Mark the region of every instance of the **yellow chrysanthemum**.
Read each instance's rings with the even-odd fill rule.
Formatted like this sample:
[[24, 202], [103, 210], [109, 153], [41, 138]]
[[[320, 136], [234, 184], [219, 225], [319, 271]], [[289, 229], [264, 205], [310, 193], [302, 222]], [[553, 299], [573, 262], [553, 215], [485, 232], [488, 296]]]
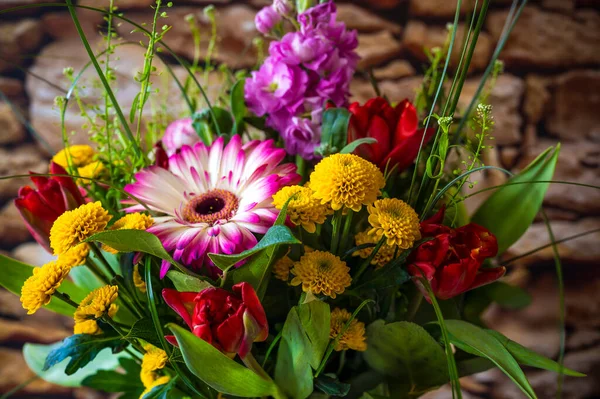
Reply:
[[72, 267], [82, 265], [85, 263], [90, 251], [89, 245], [86, 242], [81, 244], [77, 245], [67, 251], [59, 256], [58, 262], [67, 266]]
[[[353, 319], [350, 323], [348, 328], [341, 337], [337, 343], [335, 350], [340, 351], [350, 349], [358, 351], [365, 351], [367, 347], [365, 332], [365, 326], [363, 322]], [[331, 312], [330, 331], [330, 338], [335, 339], [341, 332], [344, 326], [353, 315], [345, 309], [336, 308]]]
[[137, 263], [135, 266], [134, 264], [133, 275], [133, 282], [136, 287], [141, 293], [145, 293], [147, 292], [147, 288], [146, 284], [142, 278], [139, 271], [139, 266]]
[[74, 314], [74, 319], [77, 324], [89, 320], [95, 320], [100, 318], [107, 314], [111, 317], [116, 313], [118, 306], [114, 303], [118, 296], [118, 286], [107, 285], [94, 290], [83, 299]]
[[349, 287], [352, 279], [349, 273], [350, 268], [338, 257], [328, 252], [320, 251], [312, 251], [302, 256], [298, 262], [294, 263], [291, 273], [295, 276], [290, 283], [295, 286], [302, 284], [303, 291], [315, 294], [323, 294], [332, 298], [344, 292], [345, 288]]
[[368, 205], [374, 202], [385, 184], [384, 176], [377, 166], [370, 162], [353, 154], [335, 154], [321, 160], [316, 166], [310, 177], [310, 187], [314, 192], [313, 196], [325, 204], [329, 203], [333, 210], [340, 210], [343, 206], [358, 212], [363, 205]]
[[70, 161], [73, 166], [78, 168], [89, 164], [93, 162], [93, 158], [95, 154], [93, 148], [88, 145], [72, 145], [60, 151], [52, 158], [52, 161], [67, 169], [69, 165], [67, 158], [68, 156], [70, 159]]
[[95, 335], [103, 333], [96, 321], [97, 320], [84, 320], [86, 321], [79, 322], [74, 324], [74, 334], [82, 334]]
[[[122, 217], [113, 224], [110, 229], [113, 230], [121, 230], [125, 229], [130, 230], [145, 230], [153, 225], [154, 221], [152, 217], [148, 215], [141, 213], [131, 213]], [[109, 246], [104, 245], [103, 248], [106, 251], [115, 254], [119, 252], [117, 250]]]
[[[392, 260], [396, 250], [395, 246], [390, 246], [384, 243], [379, 249], [369, 264], [375, 265], [377, 269], [381, 268]], [[355, 242], [357, 246], [365, 244], [375, 244], [378, 242], [365, 231], [358, 233], [355, 237]], [[364, 259], [369, 257], [374, 249], [374, 247], [359, 249], [353, 253], [353, 256], [359, 256]]]
[[33, 314], [41, 307], [48, 304], [51, 300], [52, 296], [59, 287], [70, 271], [70, 267], [56, 261], [52, 261], [39, 268], [34, 268], [32, 276], [25, 280], [21, 289], [21, 296], [20, 298], [23, 308], [26, 309], [28, 314]]
[[273, 268], [273, 272], [276, 278], [283, 281], [287, 282], [289, 278], [289, 274], [292, 267], [293, 267], [294, 261], [287, 256], [285, 256], [278, 260], [275, 264]]
[[[86, 165], [77, 168], [77, 174], [84, 178], [92, 178], [90, 179], [96, 178], [102, 175], [106, 170], [104, 164], [100, 161], [94, 161]], [[91, 180], [85, 179], [77, 180], [84, 184], [88, 184], [91, 183]]]
[[56, 219], [50, 231], [50, 244], [55, 254], [62, 255], [70, 249], [92, 235], [104, 229], [111, 218], [108, 212], [104, 209], [99, 201], [85, 204], [73, 210], [65, 212]]
[[276, 208], [281, 210], [287, 201], [292, 198], [288, 204], [287, 213], [292, 223], [296, 225], [300, 225], [308, 232], [313, 234], [316, 230], [316, 224], [322, 224], [325, 222], [327, 215], [331, 213], [330, 209], [313, 196], [313, 192], [310, 188], [301, 186], [285, 186], [273, 196], [273, 204]]
[[372, 228], [369, 231], [369, 235], [373, 236], [376, 241], [380, 241], [381, 237], [385, 236], [387, 245], [392, 246], [396, 245], [401, 249], [408, 249], [412, 247], [415, 241], [421, 239], [419, 218], [416, 212], [410, 206], [400, 199], [392, 198], [386, 198], [375, 201], [368, 209], [369, 215], [368, 220]]
[[142, 399], [156, 387], [166, 384], [170, 381], [170, 377], [168, 376], [161, 376], [154, 380], [151, 385], [147, 386], [138, 399]]
[[140, 374], [140, 378], [145, 388], [151, 387], [159, 377], [156, 371], [164, 368], [168, 360], [168, 357], [165, 351], [150, 344], [147, 344], [143, 347], [146, 352], [143, 357]]

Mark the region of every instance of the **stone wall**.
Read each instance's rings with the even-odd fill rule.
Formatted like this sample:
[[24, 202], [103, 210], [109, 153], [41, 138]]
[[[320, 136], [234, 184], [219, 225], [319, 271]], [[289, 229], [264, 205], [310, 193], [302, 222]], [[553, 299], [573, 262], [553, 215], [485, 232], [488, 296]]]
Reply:
[[[600, 179], [600, 0], [532, 0], [525, 9], [501, 56], [506, 68], [490, 95], [496, 120], [495, 143], [485, 162], [517, 171], [550, 144], [563, 143], [555, 179], [594, 185]], [[24, 174], [30, 170], [45, 171], [48, 157], [44, 147], [38, 145], [26, 126], [31, 126], [52, 149], [60, 148], [61, 140], [58, 113], [53, 105], [54, 97], [65, 92], [70, 83], [63, 77], [63, 67], [72, 66], [77, 73], [88, 61], [66, 11], [53, 7], [0, 15], [0, 90], [11, 102], [0, 101], [0, 176]], [[425, 49], [442, 45], [446, 36], [445, 24], [453, 18], [456, 2], [448, 0], [364, 0], [339, 3], [339, 17], [360, 32], [361, 71], [351, 86], [355, 100], [362, 101], [375, 95], [363, 71], [372, 68], [383, 92], [394, 101], [412, 97], [422, 78]], [[599, 397], [600, 393], [600, 321], [600, 273], [596, 267], [600, 259], [599, 232], [559, 244], [565, 278], [567, 314], [567, 364], [591, 376], [585, 379], [567, 378], [564, 387], [565, 398]], [[519, 312], [493, 308], [486, 317], [494, 326], [508, 336], [547, 355], [558, 355], [558, 295], [551, 247], [512, 266], [508, 279], [526, 288], [533, 296], [532, 306]], [[53, 342], [69, 333], [69, 321], [41, 312], [27, 319], [16, 298], [0, 290], [0, 394], [30, 378], [19, 349], [23, 342]], [[600, 191], [587, 187], [553, 184], [544, 203], [557, 239], [600, 228]], [[238, 67], [250, 67], [254, 62], [253, 39], [257, 34], [253, 26], [253, 15], [265, 0], [237, 1], [212, 1], [217, 5], [220, 42], [214, 60]], [[22, 259], [39, 263], [44, 252], [32, 243], [11, 202], [24, 179], [0, 180], [0, 250]], [[479, 76], [491, 57], [510, 7], [510, 0], [492, 0], [488, 19], [475, 52], [470, 73], [460, 104], [466, 104], [475, 91]], [[205, 29], [209, 24], [201, 9], [211, 1], [175, 0], [166, 23], [175, 26], [164, 40], [179, 55], [188, 59], [193, 56], [192, 38], [182, 18], [192, 12]], [[127, 110], [139, 88], [132, 78], [143, 60], [142, 50], [134, 45], [122, 45], [113, 58], [117, 72], [117, 96]], [[491, 371], [463, 381], [465, 397], [521, 398], [520, 392], [499, 372]], [[95, 397], [99, 395], [86, 390], [67, 390], [35, 379], [20, 392], [31, 397]], [[548, 243], [548, 233], [540, 220], [510, 251], [513, 256]], [[152, 0], [115, 0], [126, 16], [137, 22], [150, 22]], [[553, 373], [527, 370], [540, 399], [554, 396], [556, 378]], [[169, 100], [168, 109], [175, 116], [183, 109], [172, 80], [165, 73], [154, 82]], [[92, 11], [79, 10], [79, 16], [92, 44], [100, 43], [97, 31], [103, 19]], [[87, 102], [101, 99], [91, 80], [94, 74], [90, 69], [82, 78]], [[83, 119], [72, 106], [67, 113], [67, 131], [80, 131]], [[0, 9], [52, 0], [1, 0]], [[126, 41], [140, 40], [125, 23], [116, 28]], [[494, 174], [482, 177], [482, 185], [499, 184], [505, 177]], [[99, 7], [108, 0], [81, 0], [77, 3]], [[450, 397], [449, 391], [443, 389], [429, 396], [436, 399]], [[475, 1], [464, 0], [464, 16]], [[185, 76], [181, 67], [174, 67], [177, 76]], [[450, 65], [457, 64], [458, 48]], [[158, 71], [165, 71], [162, 62], [157, 62]], [[465, 25], [458, 30], [458, 44]], [[165, 57], [165, 62], [173, 63], [173, 57]], [[215, 87], [215, 76], [208, 77]]]

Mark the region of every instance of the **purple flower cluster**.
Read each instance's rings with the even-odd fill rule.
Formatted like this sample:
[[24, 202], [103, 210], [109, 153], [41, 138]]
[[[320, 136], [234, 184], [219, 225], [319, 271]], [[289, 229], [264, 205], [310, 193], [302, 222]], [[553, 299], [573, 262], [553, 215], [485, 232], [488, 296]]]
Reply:
[[355, 51], [358, 44], [356, 30], [348, 31], [344, 23], [336, 21], [336, 7], [331, 1], [309, 9], [298, 16], [299, 30], [285, 34], [281, 39], [270, 44], [269, 55], [259, 70], [252, 73], [245, 86], [245, 100], [250, 110], [258, 116], [267, 115], [267, 125], [280, 133], [285, 143], [287, 153], [294, 155], [298, 154], [309, 161], [317, 156], [313, 153], [320, 142], [320, 131], [321, 115], [327, 101], [331, 101], [336, 107], [346, 106], [349, 95], [349, 85], [359, 58]]

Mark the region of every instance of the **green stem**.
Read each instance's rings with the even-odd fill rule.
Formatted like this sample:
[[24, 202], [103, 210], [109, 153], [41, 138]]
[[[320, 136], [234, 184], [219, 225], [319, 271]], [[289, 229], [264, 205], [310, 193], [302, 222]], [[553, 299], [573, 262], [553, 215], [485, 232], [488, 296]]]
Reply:
[[342, 371], [345, 364], [346, 358], [346, 350], [342, 350], [340, 355], [339, 364], [336, 374], [336, 375], [340, 375]]
[[339, 247], [339, 250], [340, 254], [343, 254], [348, 245], [348, 242], [352, 243], [353, 241], [354, 240], [349, 240], [348, 236], [351, 228], [351, 224], [353, 217], [354, 212], [350, 209], [349, 209], [344, 222], [344, 226], [341, 237], [342, 241]]
[[79, 306], [79, 304], [78, 304], [72, 300], [68, 294], [64, 294], [57, 291], [52, 295], [60, 299], [66, 303], [74, 307], [74, 308], [78, 308]]
[[90, 248], [96, 257], [102, 264], [112, 279], [116, 278], [116, 274], [96, 244], [92, 242], [89, 242], [88, 244]]
[[304, 176], [306, 168], [306, 160], [299, 155], [296, 155], [296, 160], [297, 172], [302, 178], [301, 183], [299, 184], [303, 184], [306, 180], [305, 176]]
[[20, 391], [28, 385], [41, 377], [37, 375], [35, 375], [30, 378], [17, 385], [13, 388], [8, 391], [1, 396], [0, 395], [0, 399], [7, 399], [14, 395], [15, 394]]
[[409, 305], [409, 307], [406, 319], [409, 321], [413, 320], [421, 305], [424, 297], [422, 293], [417, 289]]
[[264, 368], [269, 357], [272, 351], [275, 347], [276, 345], [282, 337], [283, 332], [283, 328], [277, 335], [269, 347], [265, 355], [265, 357], [261, 366], [263, 368]]
[[333, 254], [337, 254], [340, 235], [341, 226], [342, 210], [340, 209], [334, 213], [332, 220], [333, 233], [331, 243], [331, 251]]
[[386, 239], [384, 235], [378, 242], [371, 253], [365, 260], [362, 264], [359, 270], [353, 278], [353, 281], [357, 281], [360, 276], [364, 273], [379, 250], [384, 243]]
[[92, 260], [88, 258], [86, 261], [86, 265], [93, 273], [97, 277], [106, 285], [110, 285], [110, 281], [108, 278]]

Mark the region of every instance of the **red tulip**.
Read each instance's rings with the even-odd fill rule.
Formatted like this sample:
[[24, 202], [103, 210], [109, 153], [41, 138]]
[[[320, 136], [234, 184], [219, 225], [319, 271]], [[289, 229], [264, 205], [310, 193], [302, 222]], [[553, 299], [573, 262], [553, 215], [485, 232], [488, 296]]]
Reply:
[[352, 114], [348, 131], [348, 143], [361, 138], [376, 138], [377, 143], [360, 145], [355, 153], [376, 164], [383, 170], [397, 165], [397, 170], [402, 171], [411, 165], [417, 157], [423, 136], [425, 134], [424, 146], [436, 130], [428, 128], [426, 135], [424, 129], [418, 129], [418, 116], [415, 108], [408, 100], [404, 100], [392, 108], [388, 101], [380, 97], [377, 97], [367, 101], [363, 107], [356, 102], [349, 106], [349, 110]]
[[427, 298], [426, 292], [419, 279], [427, 278], [436, 297], [443, 300], [451, 298], [470, 290], [492, 282], [503, 276], [505, 272], [505, 267], [481, 268], [485, 259], [495, 256], [498, 250], [497, 242], [495, 236], [486, 229], [474, 223], [455, 229], [442, 225], [444, 208], [433, 217], [421, 223], [421, 230], [423, 237], [433, 237], [433, 239], [422, 244], [412, 252], [409, 258], [407, 270], [413, 277], [419, 288]]
[[168, 169], [169, 165], [169, 156], [168, 156], [163, 144], [160, 140], [154, 145], [155, 153], [154, 151], [155, 157], [155, 159], [154, 164], [164, 169]]
[[[64, 176], [54, 176], [46, 177], [30, 172], [30, 178], [36, 188], [25, 186], [20, 188], [18, 195], [14, 202], [32, 236], [39, 243], [50, 252], [49, 239], [49, 233], [53, 223], [65, 211], [74, 209], [85, 203], [84, 199], [72, 178]], [[50, 167], [50, 175], [67, 175], [68, 173], [58, 164], [51, 162]]]
[[[193, 333], [226, 354], [231, 355], [239, 354], [243, 359], [249, 353], [253, 342], [264, 341], [268, 335], [268, 325], [264, 310], [252, 286], [245, 282], [233, 285], [233, 293], [220, 288], [207, 288], [198, 293], [192, 292], [181, 292], [171, 289], [163, 289], [163, 297], [167, 304], [183, 318]], [[166, 338], [172, 343], [176, 343], [173, 336]]]

